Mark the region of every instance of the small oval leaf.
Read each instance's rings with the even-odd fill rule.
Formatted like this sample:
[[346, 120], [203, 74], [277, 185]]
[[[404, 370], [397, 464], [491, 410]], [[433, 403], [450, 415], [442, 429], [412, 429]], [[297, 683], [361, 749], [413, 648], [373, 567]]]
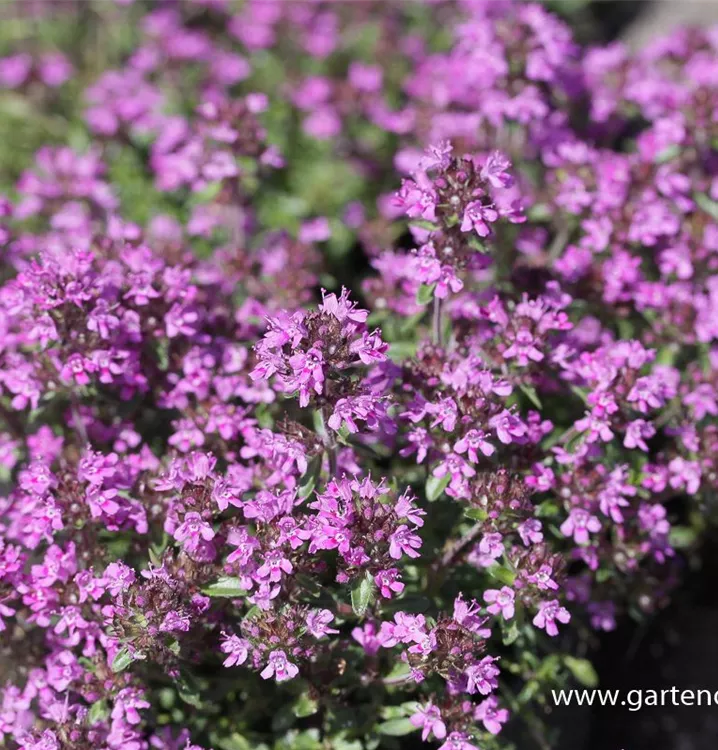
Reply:
[[431, 475], [427, 480], [425, 490], [426, 497], [429, 502], [433, 502], [439, 498], [451, 481], [451, 476], [448, 471], [444, 477], [438, 478]]
[[124, 671], [134, 660], [134, 658], [126, 646], [118, 651], [113, 660], [111, 667], [113, 672], [118, 673]]
[[375, 584], [370, 574], [366, 574], [361, 580], [353, 589], [351, 593], [351, 602], [354, 613], [359, 617], [363, 617], [367, 610], [373, 598], [374, 594]]
[[418, 304], [423, 305], [427, 305], [433, 300], [436, 284], [427, 284], [423, 283], [419, 288], [417, 292], [416, 300]]
[[566, 666], [571, 672], [575, 679], [581, 684], [587, 687], [597, 687], [599, 680], [598, 676], [591, 662], [585, 659], [581, 659], [570, 656], [565, 656], [565, 662]]
[[203, 593], [211, 597], [217, 597], [240, 598], [245, 596], [249, 593], [241, 587], [240, 580], [236, 577], [224, 576], [219, 578], [216, 582], [210, 584], [202, 589]]
[[377, 730], [380, 734], [397, 737], [406, 735], [418, 729], [419, 728], [412, 724], [409, 718], [399, 718], [383, 722], [377, 726]]

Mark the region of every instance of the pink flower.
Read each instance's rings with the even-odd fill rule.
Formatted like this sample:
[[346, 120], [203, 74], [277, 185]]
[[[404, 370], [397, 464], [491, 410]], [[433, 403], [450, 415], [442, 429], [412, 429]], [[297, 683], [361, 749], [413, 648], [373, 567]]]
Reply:
[[309, 613], [306, 618], [307, 630], [313, 636], [318, 639], [330, 634], [335, 634], [339, 632], [337, 629], [331, 628], [328, 625], [334, 620], [334, 616], [332, 612], [326, 609], [314, 610]]
[[353, 639], [362, 646], [367, 655], [373, 655], [377, 653], [381, 647], [382, 643], [377, 632], [376, 625], [372, 622], [367, 622], [361, 627], [354, 628], [351, 633]]
[[468, 204], [464, 210], [462, 221], [460, 228], [462, 232], [476, 231], [477, 235], [483, 238], [488, 236], [491, 232], [490, 223], [497, 221], [499, 217], [498, 213], [492, 206], [483, 204], [479, 199]]
[[501, 613], [505, 620], [509, 620], [514, 616], [515, 608], [514, 603], [515, 593], [509, 586], [503, 586], [500, 590], [492, 589], [485, 591], [483, 597], [485, 602], [491, 604], [487, 608], [488, 612], [495, 615]]
[[389, 536], [389, 554], [393, 559], [398, 560], [405, 554], [409, 557], [414, 558], [420, 557], [418, 550], [422, 544], [421, 538], [410, 530], [407, 525], [401, 525]]
[[498, 151], [495, 151], [490, 154], [481, 170], [480, 174], [481, 178], [488, 181], [492, 187], [499, 189], [510, 187], [513, 183], [513, 178], [506, 171], [511, 167], [511, 163], [505, 155]]
[[510, 444], [514, 442], [522, 443], [527, 432], [527, 429], [524, 423], [512, 413], [505, 409], [501, 412], [493, 417], [489, 421], [489, 425], [496, 432], [497, 436], [502, 443], [506, 445]]
[[542, 523], [537, 519], [533, 519], [531, 518], [520, 524], [517, 528], [520, 537], [524, 545], [529, 546], [532, 544], [538, 544], [542, 542], [544, 537], [542, 531]]
[[283, 650], [274, 650], [269, 655], [268, 663], [261, 673], [261, 677], [266, 680], [274, 676], [277, 682], [281, 682], [286, 681], [296, 676], [299, 671], [298, 667], [292, 663], [288, 661], [286, 654]]
[[446, 726], [442, 720], [440, 710], [429, 702], [426, 706], [419, 707], [415, 713], [410, 717], [410, 721], [413, 726], [422, 728], [422, 741], [426, 741], [432, 733], [435, 738], [440, 740], [446, 737]]
[[405, 585], [399, 580], [401, 577], [401, 573], [397, 568], [392, 568], [387, 570], [381, 571], [375, 575], [374, 580], [381, 594], [385, 598], [392, 598], [394, 594], [399, 595], [403, 592]]
[[546, 601], [540, 603], [538, 612], [532, 620], [533, 624], [538, 628], [545, 629], [548, 635], [552, 637], [558, 635], [558, 629], [556, 625], [556, 621], [566, 624], [570, 621], [571, 617], [570, 613], [560, 605], [559, 600], [555, 599], [554, 600]]
[[458, 454], [468, 453], [468, 457], [474, 463], [480, 462], [479, 452], [486, 457], [492, 456], [496, 448], [485, 438], [489, 437], [482, 430], [472, 429], [467, 432], [465, 436], [459, 440], [454, 445], [454, 449]]
[[480, 750], [477, 746], [473, 744], [469, 741], [469, 736], [461, 732], [452, 732], [445, 741], [437, 750]]
[[186, 543], [187, 546], [196, 546], [203, 540], [208, 541], [214, 538], [215, 533], [210, 524], [203, 520], [199, 514], [193, 511], [186, 514], [182, 523], [174, 532], [174, 537], [177, 541]]
[[501, 671], [495, 666], [496, 658], [492, 656], [486, 656], [477, 663], [471, 665], [465, 669], [464, 673], [467, 680], [467, 692], [471, 694], [478, 692], [484, 695], [487, 695], [498, 687], [497, 677]]
[[233, 634], [231, 635], [223, 634], [224, 641], [221, 646], [221, 650], [228, 655], [224, 661], [222, 666], [229, 667], [242, 664], [248, 659], [250, 645], [247, 641]]
[[575, 508], [570, 511], [569, 517], [562, 524], [560, 528], [561, 533], [568, 537], [573, 535], [574, 540], [576, 544], [587, 544], [589, 540], [589, 532], [596, 533], [601, 530], [601, 524], [598, 518], [590, 514], [587, 510], [579, 508]]
[[508, 709], [498, 709], [498, 701], [496, 697], [491, 696], [480, 703], [474, 710], [474, 719], [477, 721], [482, 721], [487, 731], [494, 735], [499, 733], [502, 729], [502, 725], [508, 721], [509, 715]]

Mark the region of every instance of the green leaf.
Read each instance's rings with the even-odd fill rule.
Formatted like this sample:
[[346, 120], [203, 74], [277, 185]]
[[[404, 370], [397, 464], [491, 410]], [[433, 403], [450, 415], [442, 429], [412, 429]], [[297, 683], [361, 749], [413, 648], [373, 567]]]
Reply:
[[221, 750], [258, 750], [258, 746], [254, 744], [250, 744], [250, 742], [240, 734], [235, 732], [230, 737], [219, 739], [216, 743]]
[[519, 636], [520, 632], [516, 620], [512, 620], [509, 624], [504, 626], [503, 631], [503, 638], [502, 638], [504, 645], [508, 646], [512, 644], [516, 641]]
[[655, 360], [657, 364], [673, 366], [680, 348], [678, 344], [674, 343], [661, 347], [658, 351]]
[[534, 222], [534, 221], [538, 222], [545, 221], [551, 218], [552, 214], [551, 208], [546, 204], [542, 204], [538, 203], [531, 206], [528, 210], [527, 215], [530, 221]]
[[272, 731], [277, 735], [281, 735], [296, 724], [296, 717], [294, 714], [291, 706], [287, 704], [283, 704], [275, 710], [272, 717], [271, 724]]
[[352, 589], [351, 596], [352, 607], [355, 614], [359, 617], [363, 617], [367, 610], [373, 598], [375, 585], [371, 574], [367, 573], [356, 586]]
[[554, 501], [546, 500], [536, 507], [535, 516], [542, 518], [549, 517], [557, 515], [559, 511], [559, 507]]
[[126, 646], [118, 651], [113, 660], [111, 667], [113, 672], [118, 673], [123, 671], [128, 668], [135, 659]]
[[599, 681], [598, 676], [591, 662], [585, 659], [581, 659], [570, 656], [565, 656], [564, 661], [566, 666], [571, 672], [576, 680], [581, 684], [587, 687], [596, 687]]
[[377, 726], [377, 730], [380, 734], [397, 737], [406, 735], [419, 729], [413, 725], [409, 718], [400, 718], [383, 722]]
[[662, 164], [667, 162], [675, 158], [680, 154], [682, 150], [681, 146], [677, 144], [674, 144], [662, 150], [655, 158], [655, 164]]
[[426, 313], [424, 309], [404, 319], [401, 323], [398, 332], [400, 337], [406, 336], [413, 333]]
[[204, 204], [212, 201], [220, 194], [222, 187], [222, 182], [217, 182], [209, 183], [197, 192], [193, 192], [193, 203]]
[[313, 459], [309, 464], [306, 472], [300, 481], [298, 492], [298, 497], [305, 499], [311, 495], [314, 490], [322, 465], [322, 455], [320, 454]]
[[400, 362], [406, 359], [412, 358], [416, 353], [417, 346], [415, 342], [403, 341], [401, 342], [394, 342], [390, 344], [388, 354], [393, 361]]
[[432, 608], [432, 600], [427, 597], [417, 593], [404, 594], [399, 598], [394, 598], [386, 600], [382, 599], [382, 613], [392, 613], [400, 610], [412, 613], [426, 613]]
[[249, 593], [241, 587], [239, 577], [223, 576], [213, 583], [203, 588], [202, 592], [208, 596], [215, 597], [240, 598], [245, 596]]
[[483, 521], [487, 519], [488, 515], [487, 511], [481, 508], [469, 508], [464, 511], [464, 515], [469, 518], [476, 521]]
[[297, 582], [301, 587], [301, 589], [310, 595], [316, 597], [326, 592], [325, 587], [320, 584], [315, 577], [302, 573], [297, 573], [295, 576]]
[[700, 194], [694, 194], [694, 199], [700, 208], [710, 215], [713, 219], [718, 220], [718, 202], [714, 201], [707, 195], [702, 193]]
[[516, 576], [514, 572], [503, 566], [498, 564], [496, 564], [487, 568], [487, 572], [493, 577], [502, 583], [510, 586], [514, 583]]
[[601, 568], [595, 573], [597, 583], [603, 583], [613, 578], [614, 574], [612, 570], [605, 568]]
[[158, 344], [156, 350], [156, 355], [159, 369], [165, 372], [169, 369], [169, 340], [161, 340]]
[[584, 432], [579, 432], [579, 433], [570, 438], [566, 444], [565, 449], [567, 453], [573, 453], [585, 440], [588, 435]]
[[542, 404], [536, 391], [535, 387], [528, 385], [521, 384], [519, 387], [520, 389], [527, 397], [536, 408], [540, 410], [542, 409]]
[[432, 475], [426, 480], [425, 491], [426, 497], [429, 502], [435, 502], [442, 494], [451, 481], [451, 476], [449, 472], [447, 472], [444, 477], [438, 478]]
[[109, 716], [110, 712], [107, 701], [103, 699], [95, 702], [91, 706], [87, 716], [88, 725], [93, 726], [105, 720]]
[[318, 709], [318, 704], [317, 700], [311, 698], [308, 693], [302, 693], [293, 706], [293, 712], [296, 717], [303, 718], [315, 714]]
[[436, 231], [438, 227], [434, 223], [427, 220], [414, 220], [410, 222], [412, 226], [430, 231]]
[[426, 305], [432, 302], [434, 295], [434, 291], [437, 284], [427, 284], [423, 283], [419, 288], [417, 292], [416, 298], [417, 304], [422, 305]]
[[486, 246], [476, 235], [472, 234], [468, 239], [468, 243], [471, 248], [481, 253], [487, 253], [488, 251]]
[[180, 673], [176, 683], [177, 691], [181, 699], [186, 703], [196, 708], [201, 708], [203, 704], [201, 699], [199, 686], [193, 675], [187, 669], [180, 669]]
[[696, 530], [687, 526], [673, 526], [669, 533], [669, 542], [671, 546], [677, 549], [685, 549], [691, 547], [695, 542], [697, 538]]
[[407, 662], [401, 661], [397, 661], [384, 679], [390, 683], [403, 681], [401, 680], [410, 676], [411, 668]]

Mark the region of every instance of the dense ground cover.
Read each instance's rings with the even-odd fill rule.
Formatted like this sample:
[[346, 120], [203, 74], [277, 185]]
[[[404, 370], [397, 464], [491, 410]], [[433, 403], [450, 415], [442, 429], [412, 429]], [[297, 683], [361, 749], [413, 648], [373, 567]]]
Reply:
[[470, 0], [400, 4], [197, 0], [183, 3], [94, 3], [78, 16], [57, 5], [53, 18], [14, 19], [18, 33], [0, 60], [2, 126], [0, 224], [0, 458], [5, 488], [0, 504], [0, 729], [6, 746], [25, 750], [319, 748], [415, 747], [422, 740], [446, 750], [554, 745], [544, 720], [551, 687], [597, 684], [590, 656], [599, 636], [624, 620], [645, 620], [668, 602], [713, 515], [718, 463], [718, 177], [718, 31], [686, 28], [634, 55], [619, 45], [578, 45], [568, 24], [539, 5]]

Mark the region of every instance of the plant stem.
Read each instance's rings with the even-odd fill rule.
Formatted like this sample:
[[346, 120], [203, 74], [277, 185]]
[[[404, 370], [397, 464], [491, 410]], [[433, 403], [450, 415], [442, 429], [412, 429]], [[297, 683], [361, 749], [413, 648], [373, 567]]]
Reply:
[[434, 295], [433, 305], [432, 328], [432, 334], [433, 342], [439, 346], [443, 346], [443, 323], [442, 319], [443, 305], [443, 301], [438, 297]]
[[338, 459], [337, 443], [333, 431], [328, 427], [327, 416], [323, 408], [320, 413], [322, 421], [323, 433], [322, 437], [329, 464], [329, 479], [333, 478], [337, 475]]

